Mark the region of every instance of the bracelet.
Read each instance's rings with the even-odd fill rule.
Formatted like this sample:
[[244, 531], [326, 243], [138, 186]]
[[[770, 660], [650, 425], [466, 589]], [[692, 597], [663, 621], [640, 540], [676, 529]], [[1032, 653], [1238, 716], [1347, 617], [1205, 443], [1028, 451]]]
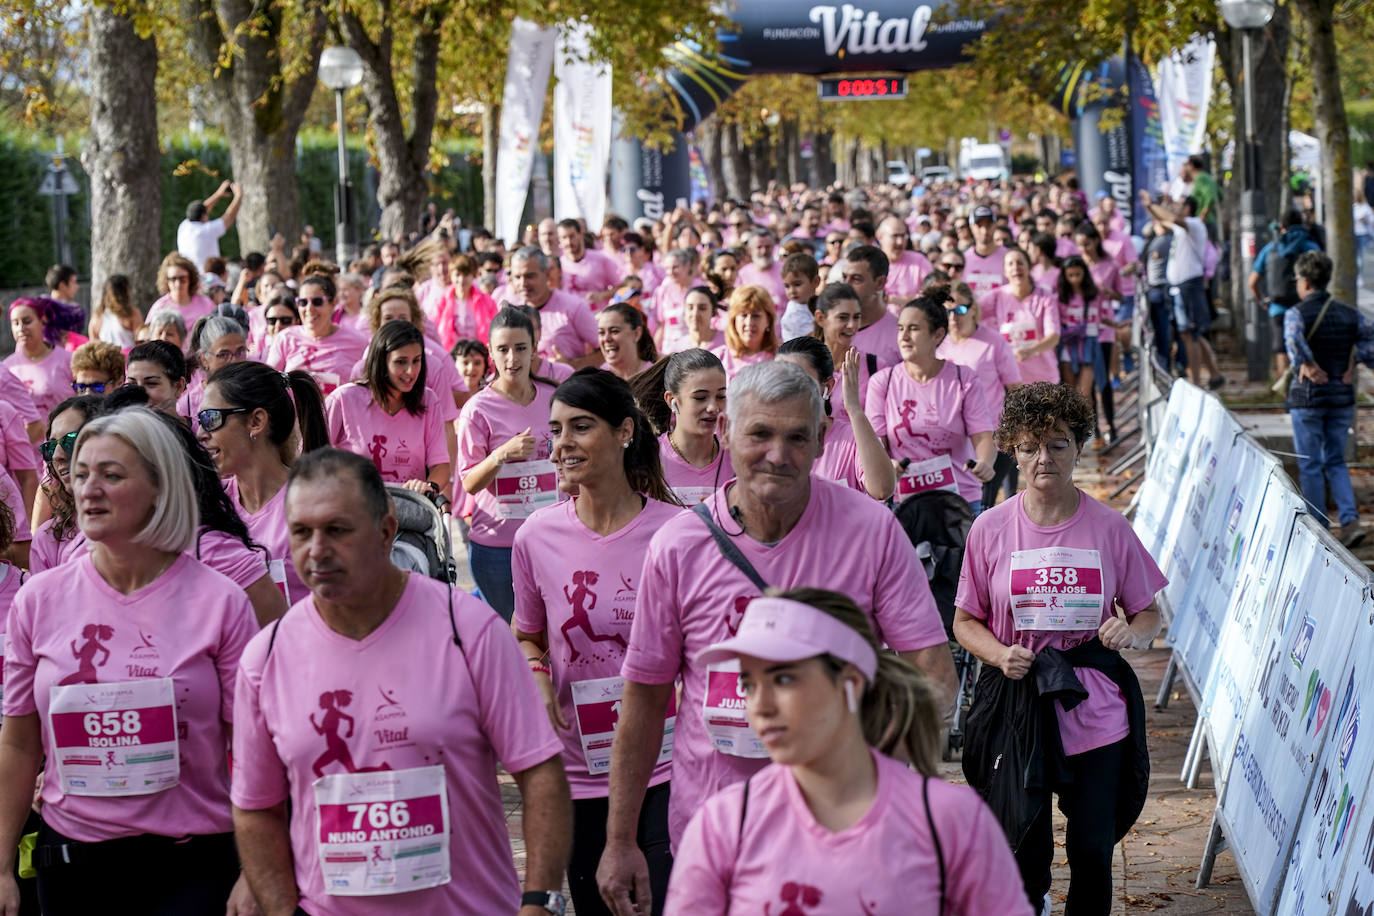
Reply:
[[548, 666], [541, 664], [530, 664], [530, 670], [532, 673], [539, 672], [545, 673], [551, 677], [551, 670]]

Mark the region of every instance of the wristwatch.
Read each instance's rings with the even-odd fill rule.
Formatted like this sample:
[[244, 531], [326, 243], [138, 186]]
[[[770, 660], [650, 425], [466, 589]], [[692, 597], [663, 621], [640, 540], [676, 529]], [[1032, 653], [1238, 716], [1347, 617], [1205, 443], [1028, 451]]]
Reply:
[[555, 916], [565, 916], [568, 900], [562, 893], [555, 891], [527, 891], [522, 894], [521, 903], [522, 907], [531, 905], [540, 907]]

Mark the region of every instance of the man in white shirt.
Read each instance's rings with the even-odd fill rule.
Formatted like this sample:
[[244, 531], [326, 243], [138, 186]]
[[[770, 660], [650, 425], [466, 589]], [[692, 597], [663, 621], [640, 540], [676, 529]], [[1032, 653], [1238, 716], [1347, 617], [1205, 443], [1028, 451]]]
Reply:
[[[234, 223], [242, 201], [242, 189], [238, 183], [225, 180], [215, 192], [203, 201], [192, 201], [187, 208], [187, 217], [177, 228], [177, 252], [192, 261], [202, 273], [206, 260], [213, 257], [220, 257], [219, 240]], [[210, 219], [210, 215], [218, 201], [230, 195], [230, 201], [222, 217]]]
[[1163, 205], [1150, 202], [1145, 191], [1141, 196], [1151, 215], [1158, 223], [1172, 232], [1173, 238], [1167, 268], [1167, 279], [1173, 292], [1175, 322], [1184, 343], [1193, 384], [1202, 385], [1200, 367], [1205, 364], [1210, 374], [1208, 387], [1214, 391], [1226, 383], [1206, 335], [1210, 329], [1210, 313], [1205, 286], [1204, 261], [1208, 241], [1207, 230], [1202, 220], [1197, 217], [1197, 201], [1191, 196], [1183, 198], [1173, 210]]

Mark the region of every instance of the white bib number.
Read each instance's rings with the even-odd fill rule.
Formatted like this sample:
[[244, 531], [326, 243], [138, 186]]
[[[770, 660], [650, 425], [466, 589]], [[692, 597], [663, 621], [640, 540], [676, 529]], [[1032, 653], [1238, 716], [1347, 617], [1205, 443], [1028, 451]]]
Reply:
[[443, 766], [437, 765], [403, 770], [326, 775], [313, 783], [316, 804], [319, 857], [326, 893], [337, 896], [371, 896], [396, 894], [443, 885], [450, 881], [449, 811]]
[[[587, 772], [595, 777], [609, 775], [612, 744], [621, 709], [624, 680], [619, 676], [572, 682], [572, 694]], [[665, 721], [662, 741], [656, 765], [671, 761], [676, 711], [676, 691], [672, 692]]]
[[176, 786], [179, 781], [179, 751], [173, 682], [170, 677], [137, 681], [75, 684], [51, 687], [49, 698], [49, 725], [54, 741], [58, 779], [63, 792], [70, 795], [115, 797], [153, 794]]
[[313, 375], [321, 390], [322, 395], [326, 397], [339, 387], [341, 383], [341, 378], [338, 374], [326, 372], [314, 372]]
[[910, 463], [897, 482], [898, 494], [902, 500], [920, 493], [935, 490], [942, 490], [958, 493], [958, 488], [950, 455], [945, 454], [921, 461]]
[[1011, 608], [1016, 631], [1072, 631], [1095, 630], [1101, 625], [1105, 605], [1100, 555], [1096, 550], [1054, 547], [1013, 552], [1010, 570]]
[[504, 464], [499, 471], [495, 483], [499, 517], [505, 519], [525, 519], [539, 509], [555, 503], [558, 499], [556, 470], [552, 462], [547, 460], [531, 460]]
[[1009, 344], [1015, 349], [1033, 344], [1039, 337], [1037, 325], [1027, 321], [1009, 321], [1001, 324], [1000, 331]]
[[740, 670], [738, 659], [708, 666], [703, 712], [707, 732], [715, 749], [727, 755], [755, 759], [769, 757], [767, 750], [748, 722], [745, 713], [745, 696], [739, 682]]
[[269, 574], [272, 581], [278, 588], [285, 598], [289, 607], [292, 601], [287, 580], [285, 560], [278, 558], [276, 559], [269, 559], [268, 564]]

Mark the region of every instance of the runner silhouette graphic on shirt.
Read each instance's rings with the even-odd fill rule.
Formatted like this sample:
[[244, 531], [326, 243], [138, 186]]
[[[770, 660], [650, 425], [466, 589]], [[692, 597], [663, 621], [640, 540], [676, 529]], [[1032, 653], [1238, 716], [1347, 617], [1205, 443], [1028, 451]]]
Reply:
[[[822, 899], [822, 892], [818, 888], [793, 882], [786, 882], [780, 890], [779, 897], [784, 905], [782, 909], [777, 911], [776, 916], [806, 916], [806, 909], [813, 908], [819, 905]], [[765, 903], [765, 916], [774, 916], [770, 903]]]
[[374, 435], [369, 450], [373, 462], [380, 470], [382, 459], [389, 453], [385, 445], [388, 440], [385, 435]]
[[[376, 767], [356, 767], [344, 740], [353, 738], [355, 719], [340, 709], [352, 702], [353, 694], [348, 689], [322, 692], [319, 699], [319, 705], [324, 712], [320, 723], [316, 724], [314, 712], [309, 714], [309, 720], [316, 733], [325, 737], [326, 751], [311, 764], [316, 778], [324, 776], [324, 768], [331, 763], [340, 763], [348, 773], [370, 772], [391, 769], [385, 762]], [[346, 720], [347, 732], [344, 736], [339, 735], [340, 724]]]
[[597, 584], [599, 577], [595, 571], [575, 571], [572, 576], [573, 587], [570, 594], [568, 585], [563, 586], [564, 594], [572, 609], [572, 615], [561, 628], [561, 633], [568, 642], [570, 650], [569, 663], [577, 661], [581, 654], [568, 636], [569, 631], [573, 629], [581, 629], [592, 642], [616, 642], [623, 650], [627, 648], [626, 640], [620, 634], [598, 634], [593, 629], [588, 612], [596, 607], [597, 595], [588, 587]]
[[387, 862], [392, 861], [391, 857], [383, 855], [381, 849], [381, 845], [374, 845], [370, 864], [383, 864]]
[[[112, 639], [114, 632], [113, 628], [107, 625], [87, 624], [82, 628], [82, 637], [86, 640], [78, 649], [76, 640], [71, 641], [71, 650], [79, 665], [77, 671], [58, 682], [59, 686], [84, 683], [98, 683], [96, 668], [105, 665], [110, 657], [110, 651], [102, 644]], [[99, 662], [95, 661], [97, 654], [103, 655]]]

